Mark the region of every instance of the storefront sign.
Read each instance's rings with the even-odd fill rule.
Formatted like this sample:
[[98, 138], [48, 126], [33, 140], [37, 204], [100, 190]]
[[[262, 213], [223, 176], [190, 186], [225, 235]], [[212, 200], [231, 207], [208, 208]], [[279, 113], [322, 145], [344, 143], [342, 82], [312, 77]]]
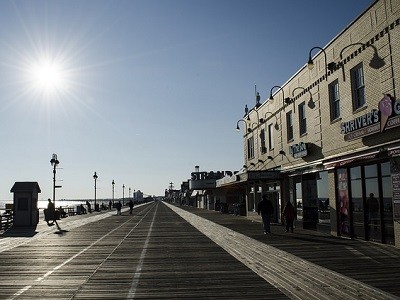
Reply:
[[232, 176], [230, 175], [234, 174], [230, 171], [221, 171], [213, 172], [215, 171], [212, 171], [208, 172], [192, 172], [191, 174], [191, 178], [192, 180], [196, 180], [219, 179], [223, 178], [226, 175]]
[[373, 109], [372, 111], [365, 114], [352, 120], [345, 122], [341, 124], [341, 133], [344, 134], [344, 140], [349, 141], [364, 137], [373, 134], [385, 131], [385, 130], [400, 126], [400, 100], [394, 100], [388, 93], [380, 100], [378, 106], [379, 110]]
[[243, 174], [245, 178], [245, 180], [249, 180], [268, 179], [279, 179], [281, 174], [280, 173], [279, 171], [250, 171], [248, 172]]
[[289, 152], [294, 158], [298, 158], [303, 157], [308, 155], [307, 147], [307, 143], [300, 142], [299, 144], [295, 144], [290, 146], [289, 148]]

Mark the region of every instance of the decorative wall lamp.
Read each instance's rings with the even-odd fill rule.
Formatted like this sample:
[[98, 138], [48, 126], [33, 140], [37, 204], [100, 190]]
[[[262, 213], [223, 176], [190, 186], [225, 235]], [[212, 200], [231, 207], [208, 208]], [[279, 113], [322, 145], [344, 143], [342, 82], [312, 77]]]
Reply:
[[283, 88], [280, 86], [275, 86], [271, 88], [270, 93], [269, 101], [271, 101], [271, 103], [274, 99], [272, 93], [273, 89], [275, 88], [279, 88], [278, 91], [281, 90], [283, 95], [283, 99], [285, 99], [284, 92]]
[[286, 154], [284, 150], [281, 150], [280, 149], [279, 154], [283, 155], [287, 155]]
[[236, 130], [239, 132], [240, 131], [239, 122], [244, 122], [245, 126], [245, 132], [247, 132], [248, 131], [247, 126], [247, 122], [243, 119], [241, 119], [237, 121], [237, 125]]
[[260, 124], [261, 123], [265, 123], [266, 122], [267, 114], [270, 114], [275, 117], [276, 121], [276, 123], [274, 125], [275, 129], [278, 130], [279, 130], [279, 126], [277, 116], [270, 112], [266, 112], [264, 116], [264, 118], [259, 119]]
[[263, 163], [265, 162], [263, 160], [259, 159], [258, 158], [258, 163], [264, 164]]
[[271, 160], [275, 159], [273, 157], [269, 155], [267, 158]]
[[321, 50], [322, 53], [323, 51], [325, 62], [325, 79], [327, 82], [328, 78], [328, 70], [332, 72], [333, 71], [335, 70], [336, 64], [333, 62], [332, 62], [328, 64], [327, 61], [327, 57], [326, 53], [324, 49], [320, 47], [313, 47], [309, 52], [309, 59], [307, 65], [309, 70], [312, 70], [314, 66], [313, 60], [311, 56], [312, 50], [317, 49]]

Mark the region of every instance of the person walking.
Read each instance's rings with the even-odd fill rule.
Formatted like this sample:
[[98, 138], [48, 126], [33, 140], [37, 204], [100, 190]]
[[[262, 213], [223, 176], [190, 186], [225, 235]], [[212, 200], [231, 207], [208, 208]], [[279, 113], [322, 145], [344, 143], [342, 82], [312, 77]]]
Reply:
[[263, 221], [264, 233], [265, 234], [271, 233], [270, 229], [271, 215], [273, 214], [274, 210], [273, 204], [268, 199], [266, 195], [262, 195], [262, 200], [258, 203], [257, 208], [257, 212], [260, 216], [261, 213], [262, 221]]
[[130, 200], [129, 205], [130, 211], [130, 213], [132, 216], [134, 204], [132, 200]]
[[86, 203], [87, 209], [89, 213], [92, 213], [91, 206], [90, 202], [88, 201], [86, 201]]
[[[50, 198], [48, 200], [48, 204], [47, 209], [45, 213], [45, 219], [48, 225], [53, 225], [56, 219], [55, 216], [55, 206], [53, 202], [52, 202]], [[49, 223], [49, 221], [52, 221], [52, 223]]]
[[122, 205], [120, 201], [117, 203], [116, 202], [117, 215], [122, 215], [121, 211], [122, 207]]
[[284, 209], [283, 214], [285, 218], [286, 232], [289, 232], [289, 228], [292, 233], [293, 233], [293, 225], [295, 217], [295, 212], [294, 207], [290, 201], [288, 201], [285, 206]]

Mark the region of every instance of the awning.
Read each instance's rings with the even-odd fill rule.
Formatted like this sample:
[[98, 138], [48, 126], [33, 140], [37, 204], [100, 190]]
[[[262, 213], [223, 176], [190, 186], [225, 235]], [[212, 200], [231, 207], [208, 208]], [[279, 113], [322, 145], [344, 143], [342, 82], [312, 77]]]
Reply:
[[352, 163], [371, 160], [377, 158], [380, 152], [378, 151], [374, 151], [372, 152], [353, 156], [344, 158], [340, 158], [334, 161], [327, 162], [322, 165], [324, 165], [324, 169], [327, 170], [335, 168], [343, 167]]

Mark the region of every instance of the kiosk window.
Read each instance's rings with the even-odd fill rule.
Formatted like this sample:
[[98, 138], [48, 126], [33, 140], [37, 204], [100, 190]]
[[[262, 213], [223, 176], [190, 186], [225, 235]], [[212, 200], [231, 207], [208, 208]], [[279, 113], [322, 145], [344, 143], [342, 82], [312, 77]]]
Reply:
[[28, 198], [18, 198], [18, 204], [17, 209], [20, 211], [27, 211], [28, 209]]

